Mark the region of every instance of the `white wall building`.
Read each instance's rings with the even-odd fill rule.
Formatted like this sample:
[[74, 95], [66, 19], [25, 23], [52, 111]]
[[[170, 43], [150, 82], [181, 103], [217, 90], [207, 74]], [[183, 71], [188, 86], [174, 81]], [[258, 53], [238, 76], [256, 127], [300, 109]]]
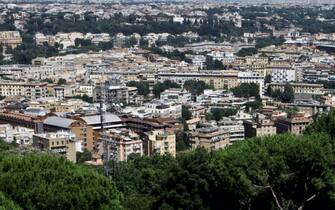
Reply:
[[289, 82], [296, 81], [296, 71], [292, 69], [287, 69], [273, 68], [271, 74], [271, 82], [280, 83], [285, 83]]

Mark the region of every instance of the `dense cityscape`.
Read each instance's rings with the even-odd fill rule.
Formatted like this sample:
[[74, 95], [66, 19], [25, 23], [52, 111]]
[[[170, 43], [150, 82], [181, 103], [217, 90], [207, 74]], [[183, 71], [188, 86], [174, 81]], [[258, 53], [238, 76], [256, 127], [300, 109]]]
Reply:
[[13, 0], [0, 2], [0, 209], [8, 210], [35, 209], [185, 209], [189, 210], [210, 209], [335, 209], [335, 22], [335, 6], [330, 1], [253, 1], [98, 1], [25, 1]]

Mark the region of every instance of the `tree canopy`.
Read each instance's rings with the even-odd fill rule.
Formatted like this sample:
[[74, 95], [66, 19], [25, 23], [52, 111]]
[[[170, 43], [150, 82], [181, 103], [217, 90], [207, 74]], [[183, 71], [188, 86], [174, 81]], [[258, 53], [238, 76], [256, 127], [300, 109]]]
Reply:
[[202, 149], [191, 152], [184, 152], [179, 154], [176, 159], [155, 156], [151, 158], [145, 157], [135, 159], [121, 164], [121, 173], [117, 181], [117, 185], [121, 191], [128, 195], [123, 201], [125, 206], [130, 209], [258, 209], [314, 209], [321, 206], [325, 209], [333, 209], [335, 203], [333, 195], [335, 191], [334, 184], [335, 175], [333, 165], [335, 159], [334, 142], [326, 135], [317, 134], [310, 136], [277, 135], [260, 138], [255, 138], [239, 142], [225, 149], [210, 153]]
[[[0, 201], [4, 200], [8, 203], [4, 205], [11, 205], [12, 201], [16, 205], [25, 209], [117, 209], [121, 209], [120, 201], [121, 195], [116, 189], [112, 182], [107, 178], [93, 170], [85, 167], [76, 165], [65, 159], [66, 158], [40, 153], [19, 154], [4, 151], [11, 148], [11, 146], [1, 142], [0, 145], [1, 149], [0, 154]], [[9, 198], [12, 200], [7, 202]]]
[[240, 97], [248, 98], [249, 97], [259, 97], [259, 85], [255, 83], [241, 83], [240, 85], [234, 88], [232, 88], [232, 91], [235, 96]]

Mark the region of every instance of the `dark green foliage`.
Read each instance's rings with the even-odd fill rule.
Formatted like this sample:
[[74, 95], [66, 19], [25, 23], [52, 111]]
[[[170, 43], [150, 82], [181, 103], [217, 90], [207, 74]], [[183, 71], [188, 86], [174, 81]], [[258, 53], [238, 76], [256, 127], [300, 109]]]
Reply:
[[57, 83], [59, 85], [65, 85], [67, 81], [63, 78], [60, 78]]
[[262, 108], [263, 104], [261, 100], [254, 100], [256, 101], [248, 102], [244, 105], [246, 105], [246, 110], [250, 111], [253, 110], [257, 110], [261, 108]]
[[283, 111], [287, 113], [287, 117], [290, 118], [299, 111], [298, 107], [296, 106], [292, 107], [286, 107]]
[[164, 190], [161, 185], [167, 178], [170, 174], [169, 173], [171, 169], [176, 163], [175, 159], [170, 156], [163, 156], [155, 155], [151, 157], [141, 157], [130, 160], [120, 163], [119, 168], [119, 175], [115, 181], [118, 190], [122, 191], [127, 196], [123, 196], [123, 207], [126, 209], [136, 210], [147, 209], [151, 209], [153, 204], [156, 200], [155, 194], [156, 196], [164, 192]]
[[83, 162], [88, 161], [92, 159], [92, 155], [91, 152], [87, 151], [89, 150], [85, 150], [82, 152], [78, 152], [76, 153], [76, 157], [77, 163], [85, 163]]
[[0, 156], [0, 191], [10, 198], [16, 203], [25, 209], [107, 209], [121, 209], [119, 200], [120, 196], [110, 180], [102, 175], [97, 174], [95, 171], [76, 165], [68, 161], [64, 158], [41, 154], [36, 154], [20, 155], [8, 154]]
[[207, 69], [212, 70], [220, 70], [225, 68], [222, 62], [218, 60], [214, 60], [213, 64], [208, 64], [207, 62]]
[[210, 112], [211, 112], [212, 119], [217, 120], [215, 121], [219, 121], [224, 117], [228, 117], [236, 114], [237, 113], [237, 109], [235, 108], [211, 108]]
[[0, 210], [20, 210], [23, 209], [16, 204], [10, 199], [8, 198], [0, 191]]
[[273, 91], [269, 85], [268, 87], [267, 92], [267, 96], [268, 95], [279, 101], [286, 103], [292, 103], [294, 100], [294, 91], [292, 87], [289, 83], [287, 83], [284, 88], [284, 91], [280, 91], [279, 89], [274, 90]]
[[265, 37], [267, 38], [257, 38], [256, 41], [256, 49], [258, 49], [266, 47], [272, 45], [282, 45], [285, 41], [285, 39], [283, 38], [269, 37]]
[[184, 60], [186, 59], [185, 54], [184, 52], [181, 52], [177, 50], [175, 50], [171, 52], [166, 52], [157, 47], [153, 47], [148, 49], [152, 52], [168, 58], [170, 59], [183, 61]]
[[182, 131], [180, 131], [176, 133], [176, 151], [184, 151], [190, 148], [189, 142], [189, 138], [186, 132]]
[[320, 117], [316, 118], [318, 119], [306, 128], [304, 133], [306, 134], [321, 133], [325, 133], [331, 136], [332, 140], [333, 139], [335, 138], [335, 111], [333, 108], [329, 113], [325, 114], [322, 114]]
[[235, 96], [240, 97], [248, 98], [249, 97], [259, 97], [259, 85], [255, 83], [243, 83], [238, 86], [239, 87], [232, 88], [232, 91]]
[[127, 84], [127, 86], [132, 87], [136, 87], [139, 95], [147, 96], [150, 93], [149, 84], [144, 82], [133, 81], [129, 81]]
[[178, 84], [174, 82], [169, 80], [165, 80], [163, 83], [159, 82], [156, 83], [153, 88], [153, 93], [156, 98], [159, 98], [161, 93], [166, 90], [170, 88], [178, 88], [182, 87]]
[[124, 205], [128, 209], [251, 209], [298, 209], [302, 206], [306, 209], [315, 209], [318, 205], [325, 209], [333, 209], [335, 202], [333, 198], [335, 187], [335, 175], [333, 165], [335, 158], [335, 144], [327, 135], [302, 136], [278, 135], [276, 136], [250, 139], [235, 144], [226, 149], [210, 153], [200, 149], [190, 152], [184, 152], [178, 155], [176, 160], [166, 157], [140, 158], [121, 164], [121, 174], [117, 183], [121, 191], [128, 195], [124, 200]]
[[269, 74], [268, 73], [265, 77], [264, 82], [265, 84], [270, 83], [271, 83], [271, 75]]
[[183, 86], [187, 91], [191, 92], [192, 95], [199, 95], [203, 93], [205, 89], [213, 89], [212, 87], [203, 81], [192, 80], [188, 80], [187, 82], [186, 80]]
[[190, 110], [184, 105], [182, 107], [182, 119], [184, 120], [188, 120], [192, 118], [192, 114]]
[[74, 98], [83, 100], [85, 102], [89, 103], [93, 103], [93, 98], [88, 96], [87, 94], [83, 94], [81, 97], [81, 95], [77, 95], [72, 98]]
[[255, 54], [257, 54], [257, 52], [258, 52], [256, 48], [243, 48], [235, 55], [242, 57], [251, 56]]

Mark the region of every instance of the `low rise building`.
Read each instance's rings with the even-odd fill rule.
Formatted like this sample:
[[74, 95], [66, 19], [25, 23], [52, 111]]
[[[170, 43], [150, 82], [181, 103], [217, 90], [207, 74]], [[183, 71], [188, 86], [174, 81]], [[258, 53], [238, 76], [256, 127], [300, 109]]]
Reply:
[[307, 126], [311, 124], [312, 122], [312, 118], [310, 117], [306, 117], [304, 113], [298, 113], [290, 118], [278, 118], [275, 123], [277, 130], [278, 133], [284, 133], [289, 132], [296, 135], [301, 135]]
[[35, 134], [34, 129], [18, 126], [13, 126], [9, 124], [1, 124], [0, 127], [0, 138], [7, 142], [8, 143], [14, 143], [12, 142], [22, 145], [27, 145], [32, 144], [32, 139], [34, 132]]
[[245, 130], [245, 137], [247, 138], [256, 137], [260, 137], [269, 135], [273, 135], [277, 133], [277, 130], [275, 125], [274, 122], [269, 119], [265, 118], [265, 116], [261, 114], [258, 114], [254, 120], [245, 120], [243, 123]]
[[67, 159], [73, 162], [76, 162], [76, 141], [77, 141], [74, 134], [73, 133], [61, 131], [61, 132], [44, 133], [40, 134], [34, 134], [33, 137], [33, 146], [42, 150], [49, 150], [56, 153], [66, 156]]
[[28, 83], [20, 82], [4, 81], [0, 81], [0, 95], [3, 96], [23, 96], [31, 100], [37, 100], [35, 99], [45, 98], [47, 95], [47, 83]]
[[22, 39], [19, 31], [1, 31], [0, 34], [0, 44], [11, 47], [11, 48], [15, 48], [22, 43]]

